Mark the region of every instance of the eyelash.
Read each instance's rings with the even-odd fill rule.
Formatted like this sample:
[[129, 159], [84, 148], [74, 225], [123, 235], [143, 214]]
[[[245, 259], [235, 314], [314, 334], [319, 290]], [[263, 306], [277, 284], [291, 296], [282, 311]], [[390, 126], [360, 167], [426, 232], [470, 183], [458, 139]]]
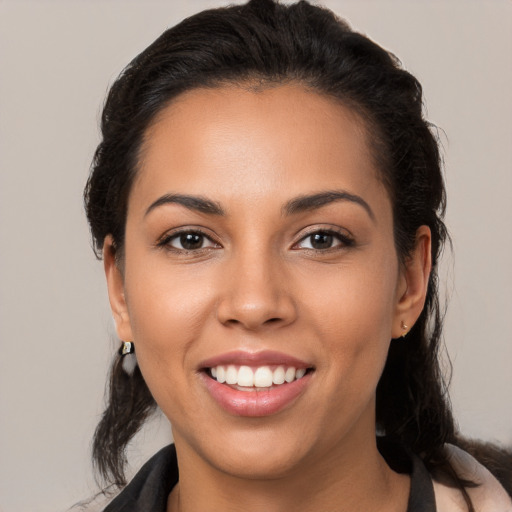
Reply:
[[355, 240], [349, 235], [343, 231], [330, 228], [318, 229], [318, 228], [311, 231], [301, 238], [293, 247], [294, 249], [300, 244], [306, 240], [309, 239], [315, 235], [323, 235], [331, 237], [339, 242], [339, 245], [334, 246], [322, 249], [318, 249], [313, 247], [308, 247], [303, 249], [310, 251], [313, 251], [317, 253], [323, 253], [338, 250], [345, 248], [355, 246]]
[[[164, 248], [177, 253], [197, 253], [206, 249], [221, 247], [215, 240], [200, 229], [184, 229], [182, 230], [173, 232], [165, 235], [157, 242], [156, 246]], [[326, 229], [319, 229], [317, 228], [304, 235], [298, 242], [293, 245], [292, 250], [300, 250], [299, 245], [315, 235], [321, 235], [333, 237], [333, 241], [336, 240], [340, 243], [334, 246], [321, 249], [310, 247], [306, 247], [302, 249], [312, 252], [323, 253], [354, 246], [355, 242], [353, 238], [345, 233], [332, 228]], [[201, 237], [202, 244], [207, 240], [211, 245], [207, 247], [201, 247], [193, 249], [180, 248], [172, 246], [172, 241], [177, 240], [186, 235], [195, 235]]]
[[[207, 235], [206, 233], [199, 229], [184, 229], [168, 234], [164, 235], [157, 243], [157, 247], [167, 248], [170, 251], [181, 253], [197, 253], [205, 250], [215, 246], [220, 247], [220, 244], [214, 241], [211, 236]], [[190, 249], [173, 247], [171, 244], [173, 240], [178, 240], [182, 237], [189, 235], [194, 235], [202, 237], [202, 243], [209, 241], [212, 245], [208, 247], [202, 247], [195, 249]]]

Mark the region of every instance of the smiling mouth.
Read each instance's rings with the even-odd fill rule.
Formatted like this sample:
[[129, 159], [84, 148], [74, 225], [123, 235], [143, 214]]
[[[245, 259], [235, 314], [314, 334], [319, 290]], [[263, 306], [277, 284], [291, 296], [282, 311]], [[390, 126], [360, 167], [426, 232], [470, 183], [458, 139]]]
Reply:
[[221, 384], [226, 384], [240, 391], [261, 391], [273, 389], [293, 382], [302, 379], [305, 375], [315, 370], [312, 368], [297, 368], [293, 366], [277, 365], [270, 366], [268, 365], [253, 367], [245, 365], [218, 365], [203, 369], [209, 377]]

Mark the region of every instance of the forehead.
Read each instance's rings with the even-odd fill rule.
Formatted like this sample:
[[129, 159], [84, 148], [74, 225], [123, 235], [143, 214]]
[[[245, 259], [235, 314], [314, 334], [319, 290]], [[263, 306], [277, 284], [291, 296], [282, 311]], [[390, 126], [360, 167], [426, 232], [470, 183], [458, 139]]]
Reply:
[[192, 193], [213, 196], [219, 200], [245, 199], [262, 200], [271, 195], [276, 202], [285, 201], [286, 196], [302, 194], [317, 190], [341, 188], [360, 194], [385, 193], [371, 152], [365, 123], [357, 113], [335, 100], [297, 85], [290, 84], [264, 88], [258, 90], [234, 86], [192, 90], [181, 95], [160, 112], [145, 134], [137, 179], [134, 185], [138, 195], [149, 201], [158, 193]]

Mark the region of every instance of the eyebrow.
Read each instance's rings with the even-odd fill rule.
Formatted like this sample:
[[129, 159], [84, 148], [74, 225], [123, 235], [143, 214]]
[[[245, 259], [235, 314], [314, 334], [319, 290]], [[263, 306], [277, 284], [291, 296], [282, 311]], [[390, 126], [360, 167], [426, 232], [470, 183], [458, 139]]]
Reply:
[[300, 196], [287, 202], [283, 209], [283, 213], [286, 215], [291, 215], [307, 211], [318, 209], [324, 206], [335, 202], [346, 201], [354, 203], [362, 206], [372, 220], [375, 221], [375, 216], [369, 204], [361, 197], [342, 190], [330, 190], [308, 195]]
[[224, 216], [225, 213], [220, 204], [200, 196], [185, 195], [179, 194], [165, 194], [153, 202], [147, 209], [144, 215], [145, 217], [153, 210], [163, 205], [170, 204], [176, 204], [181, 205], [191, 210], [194, 210], [203, 213], [214, 215]]
[[[359, 196], [340, 190], [330, 190], [308, 195], [304, 195], [290, 200], [283, 207], [283, 214], [287, 216], [307, 211], [315, 210], [332, 203], [342, 201], [348, 201], [362, 206], [368, 214], [371, 219], [375, 221], [375, 216], [371, 208], [367, 202]], [[147, 209], [144, 215], [146, 216], [153, 210], [163, 205], [170, 204], [178, 204], [195, 211], [212, 215], [225, 216], [225, 212], [220, 204], [201, 196], [186, 195], [180, 194], [165, 194], [153, 202]]]

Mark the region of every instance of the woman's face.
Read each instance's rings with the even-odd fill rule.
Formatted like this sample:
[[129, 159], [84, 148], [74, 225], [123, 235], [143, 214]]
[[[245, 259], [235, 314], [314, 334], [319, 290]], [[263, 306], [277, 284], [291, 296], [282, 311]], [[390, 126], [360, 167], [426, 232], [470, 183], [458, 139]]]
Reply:
[[363, 124], [353, 112], [332, 100], [293, 84], [257, 91], [234, 87], [190, 91], [182, 95], [161, 113], [146, 134], [138, 175], [129, 198], [123, 272], [118, 270], [108, 249], [104, 252], [109, 291], [120, 338], [135, 342], [139, 366], [155, 399], [172, 424], [179, 457], [197, 460], [228, 473], [253, 477], [287, 474], [299, 465], [354, 455], [375, 435], [375, 392], [391, 339], [402, 335], [401, 321], [411, 326], [422, 307], [411, 308], [418, 283], [425, 281], [425, 263], [416, 282], [414, 272], [400, 269], [394, 244], [391, 202], [372, 159]]

